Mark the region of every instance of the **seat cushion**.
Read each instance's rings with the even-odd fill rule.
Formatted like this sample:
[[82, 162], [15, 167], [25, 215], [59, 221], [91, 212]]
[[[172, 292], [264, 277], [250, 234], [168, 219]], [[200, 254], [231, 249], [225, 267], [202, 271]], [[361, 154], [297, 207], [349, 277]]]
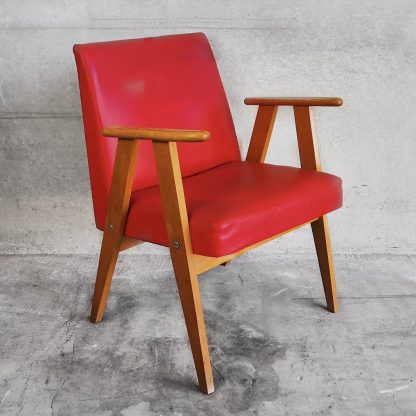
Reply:
[[[340, 178], [326, 173], [291, 167], [239, 161], [228, 163], [189, 177], [184, 178], [183, 182], [190, 227], [193, 250], [196, 254], [217, 257], [233, 253], [321, 216], [340, 207], [342, 203], [342, 187]], [[126, 227], [125, 235], [142, 240], [168, 246], [168, 242], [164, 220], [159, 186], [133, 192]]]

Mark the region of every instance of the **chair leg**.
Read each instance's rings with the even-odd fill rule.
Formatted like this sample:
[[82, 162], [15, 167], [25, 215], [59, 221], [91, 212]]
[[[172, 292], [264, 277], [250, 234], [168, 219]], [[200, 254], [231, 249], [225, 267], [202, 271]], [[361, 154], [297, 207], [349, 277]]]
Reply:
[[[109, 197], [104, 233], [102, 242], [99, 262], [90, 320], [94, 323], [100, 322], [103, 316], [118, 255], [121, 248], [128, 210], [130, 202], [131, 190], [138, 147], [138, 140], [120, 139], [117, 144], [117, 147]], [[125, 248], [132, 245], [128, 239], [124, 241]]]
[[330, 312], [336, 313], [339, 309], [337, 295], [336, 284], [331, 246], [328, 221], [326, 216], [322, 216], [313, 222], [311, 224], [316, 250], [326, 299], [327, 307]]
[[172, 142], [166, 143], [154, 141], [153, 146], [158, 174], [164, 214], [169, 243], [171, 257], [189, 338], [199, 384], [201, 391], [209, 394], [214, 391], [214, 385], [208, 347], [202, 306], [200, 296], [197, 273], [195, 271], [195, 258], [193, 253], [187, 211], [176, 143]]
[[211, 365], [206, 332], [202, 305], [201, 301], [197, 274], [195, 274], [189, 266], [180, 259], [172, 257], [173, 265], [175, 272], [178, 290], [181, 302], [186, 325], [200, 389], [203, 393], [210, 394], [215, 391]]
[[118, 257], [120, 246], [120, 239], [111, 232], [106, 230], [104, 233], [102, 243], [97, 273], [95, 288], [92, 303], [91, 314], [90, 318], [91, 322], [96, 323], [101, 322], [104, 313], [114, 271]]

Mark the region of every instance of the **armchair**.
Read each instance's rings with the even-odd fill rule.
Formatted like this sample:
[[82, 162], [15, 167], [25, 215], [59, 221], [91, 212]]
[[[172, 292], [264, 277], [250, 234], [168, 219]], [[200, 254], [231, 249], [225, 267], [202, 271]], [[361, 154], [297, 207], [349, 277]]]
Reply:
[[[246, 160], [242, 162], [229, 108], [211, 49], [205, 35], [197, 33], [153, 38], [79, 45], [74, 45], [79, 81], [95, 216], [97, 227], [104, 231], [91, 310], [91, 321], [96, 323], [102, 320], [114, 270], [119, 252], [144, 242], [149, 242], [169, 247], [200, 389], [207, 394], [214, 392], [214, 386], [198, 280], [198, 275], [218, 265], [225, 265], [238, 256], [281, 235], [307, 224], [311, 224], [328, 308], [332, 313], [338, 310], [333, 262], [326, 214], [342, 205], [341, 179], [321, 171], [311, 106], [340, 106], [343, 100], [337, 98], [245, 98], [246, 105], [259, 105]], [[301, 168], [268, 165], [264, 163], [278, 107], [285, 105], [294, 106]]]

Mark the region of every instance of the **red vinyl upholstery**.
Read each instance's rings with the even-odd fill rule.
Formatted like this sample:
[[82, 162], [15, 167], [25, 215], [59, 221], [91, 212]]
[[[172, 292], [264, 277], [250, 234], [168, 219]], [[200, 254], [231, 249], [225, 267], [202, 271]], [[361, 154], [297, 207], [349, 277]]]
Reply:
[[[74, 49], [78, 72], [95, 215], [97, 227], [102, 229], [104, 225], [117, 139], [101, 137], [100, 131], [103, 127], [114, 126], [208, 130], [212, 137], [204, 143], [178, 143], [178, 149], [188, 212], [194, 253], [210, 256], [220, 256], [232, 253], [321, 216], [341, 206], [342, 202], [341, 180], [329, 174], [296, 168], [241, 161], [236, 135], [228, 104], [212, 51], [204, 34], [199, 33], [154, 38], [76, 45]], [[141, 141], [133, 185], [133, 190], [125, 232], [126, 236], [163, 245], [168, 244], [151, 142]]]
[[[241, 160], [234, 127], [228, 104], [213, 54], [206, 36], [201, 33], [190, 34], [75, 45], [74, 50], [78, 72], [87, 149], [96, 223], [99, 228], [103, 228], [104, 224], [117, 139], [103, 138], [100, 133], [102, 127], [115, 126], [208, 130], [212, 138], [206, 142], [195, 145], [187, 143], [177, 144], [183, 176], [188, 176], [230, 161]], [[141, 142], [133, 185], [133, 191], [158, 184], [151, 142]]]
[[[184, 179], [184, 189], [189, 219], [193, 251], [197, 254], [216, 257], [230, 254], [284, 231], [288, 230], [332, 211], [342, 205], [342, 194], [341, 179], [326, 173], [291, 167], [239, 161], [231, 162]], [[165, 225], [163, 216], [159, 186], [134, 192], [132, 197], [125, 235], [163, 245], [168, 245]]]

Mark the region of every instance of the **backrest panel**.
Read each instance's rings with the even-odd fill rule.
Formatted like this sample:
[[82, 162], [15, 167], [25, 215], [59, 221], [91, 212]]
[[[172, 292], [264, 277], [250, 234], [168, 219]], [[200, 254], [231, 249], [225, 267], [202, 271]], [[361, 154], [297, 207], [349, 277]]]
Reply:
[[[78, 70], [89, 165], [97, 225], [104, 222], [105, 210], [101, 206], [106, 206], [115, 154], [116, 139], [101, 137], [100, 128], [111, 126], [142, 127], [208, 130], [212, 137], [204, 143], [184, 143], [178, 144], [182, 175], [188, 176], [230, 161], [241, 160], [234, 127], [228, 104], [212, 51], [205, 35], [201, 33], [76, 45], [74, 49]], [[133, 186], [133, 191], [158, 184], [151, 142], [142, 141], [140, 145]]]

